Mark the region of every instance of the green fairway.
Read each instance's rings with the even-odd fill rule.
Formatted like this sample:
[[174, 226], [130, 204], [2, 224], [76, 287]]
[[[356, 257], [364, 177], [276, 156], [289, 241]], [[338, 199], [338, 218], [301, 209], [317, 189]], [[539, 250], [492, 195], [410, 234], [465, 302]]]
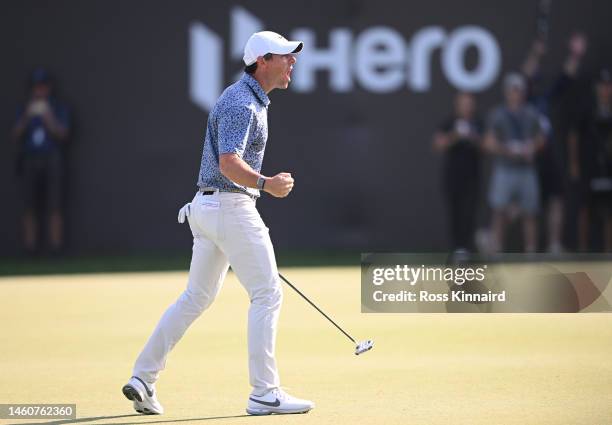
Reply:
[[612, 314], [472, 314], [360, 314], [360, 272], [358, 267], [338, 268], [294, 268], [280, 271], [358, 339], [374, 338], [376, 345], [371, 352], [355, 357], [353, 345], [287, 286], [278, 335], [277, 355], [283, 386], [296, 396], [313, 400], [317, 407], [306, 415], [246, 417], [244, 408], [249, 394], [246, 343], [247, 295], [231, 273], [214, 305], [196, 322], [172, 352], [158, 384], [159, 398], [167, 412], [162, 416], [136, 416], [120, 390], [130, 376], [132, 364], [164, 310], [184, 290], [187, 274], [176, 272], [5, 277], [0, 279], [0, 403], [77, 403], [77, 420], [0, 421], [0, 423], [115, 424], [144, 423], [167, 424], [420, 424], [519, 425], [575, 424], [606, 425], [612, 417]]

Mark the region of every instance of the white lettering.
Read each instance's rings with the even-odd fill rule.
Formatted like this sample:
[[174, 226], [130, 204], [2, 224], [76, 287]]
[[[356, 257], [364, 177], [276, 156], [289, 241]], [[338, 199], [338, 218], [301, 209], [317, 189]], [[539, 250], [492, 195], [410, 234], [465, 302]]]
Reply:
[[431, 83], [431, 73], [430, 69], [432, 52], [437, 48], [442, 47], [445, 39], [445, 35], [444, 30], [440, 27], [433, 26], [421, 29], [413, 36], [410, 45], [410, 53], [408, 86], [417, 92], [424, 92], [430, 89]]
[[[443, 50], [442, 59], [443, 71], [449, 82], [459, 89], [469, 91], [477, 91], [486, 89], [497, 77], [500, 66], [500, 58], [499, 47], [495, 39], [489, 32], [482, 28], [473, 26], [467, 26], [455, 30], [450, 36]], [[478, 51], [479, 62], [477, 67], [471, 71], [466, 71], [464, 61], [466, 50], [473, 45]]]
[[365, 30], [357, 39], [355, 52], [356, 60], [354, 69], [361, 85], [370, 91], [383, 93], [395, 90], [402, 86], [405, 78], [405, 74], [403, 65], [406, 60], [406, 52], [404, 40], [395, 30], [385, 27], [376, 27]]
[[303, 92], [313, 91], [315, 87], [315, 72], [319, 70], [327, 70], [330, 74], [330, 88], [337, 92], [349, 92], [353, 86], [351, 75], [351, 62], [350, 57], [352, 36], [350, 30], [341, 28], [332, 30], [329, 36], [329, 49], [317, 48], [313, 30], [302, 28], [293, 31], [291, 39], [303, 41], [305, 46], [298, 59], [298, 64], [294, 70], [292, 86], [296, 91]]
[[[353, 32], [347, 28], [334, 28], [329, 32], [328, 47], [316, 47], [316, 35], [312, 28], [300, 28], [293, 30], [290, 38], [303, 41], [305, 45], [293, 73], [292, 89], [299, 92], [311, 92], [317, 89], [317, 73], [322, 71], [328, 74], [329, 87], [332, 92], [346, 93], [352, 91], [356, 81], [367, 91], [377, 93], [387, 93], [400, 89], [404, 84], [414, 92], [426, 92], [431, 89], [433, 55], [440, 49], [440, 62], [443, 74], [451, 85], [457, 89], [468, 91], [482, 91], [491, 86], [498, 77], [501, 66], [500, 46], [494, 36], [487, 29], [476, 26], [462, 26], [447, 34], [442, 26], [427, 26], [417, 31], [411, 38], [409, 45], [399, 32], [389, 27], [377, 26], [366, 29], [357, 36], [353, 46]], [[196, 22], [189, 26], [189, 93], [192, 101], [202, 108], [209, 110], [215, 102], [223, 87], [224, 64], [223, 51], [225, 46], [221, 37], [203, 24]], [[263, 28], [263, 22], [239, 5], [231, 9], [231, 35], [229, 49], [231, 57], [235, 60], [241, 58], [243, 45], [250, 33]], [[478, 59], [475, 67], [467, 69], [465, 61], [468, 49], [475, 49]]]

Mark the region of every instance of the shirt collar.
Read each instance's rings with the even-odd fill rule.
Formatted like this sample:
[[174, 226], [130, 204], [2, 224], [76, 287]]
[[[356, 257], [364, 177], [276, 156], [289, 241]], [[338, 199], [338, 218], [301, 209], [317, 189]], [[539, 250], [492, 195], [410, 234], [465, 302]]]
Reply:
[[255, 78], [248, 74], [244, 73], [241, 79], [243, 81], [251, 88], [262, 104], [266, 107], [271, 103], [267, 95], [258, 82]]

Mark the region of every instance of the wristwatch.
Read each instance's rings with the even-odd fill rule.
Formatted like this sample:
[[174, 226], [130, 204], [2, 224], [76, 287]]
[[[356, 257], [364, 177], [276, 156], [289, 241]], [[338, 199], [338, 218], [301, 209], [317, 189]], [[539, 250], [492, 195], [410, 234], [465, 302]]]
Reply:
[[258, 190], [263, 190], [266, 180], [264, 177], [259, 177], [257, 180], [257, 185], [256, 185]]

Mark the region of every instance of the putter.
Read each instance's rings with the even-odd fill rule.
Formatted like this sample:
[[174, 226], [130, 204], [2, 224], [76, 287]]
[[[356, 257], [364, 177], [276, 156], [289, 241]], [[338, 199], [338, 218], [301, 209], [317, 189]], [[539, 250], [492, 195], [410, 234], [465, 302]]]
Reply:
[[281, 274], [279, 272], [279, 277], [311, 305], [348, 338], [352, 343], [356, 344], [355, 355], [359, 355], [372, 349], [374, 344], [373, 340], [365, 340], [358, 342], [345, 331], [328, 316], [307, 297], [298, 289]]

